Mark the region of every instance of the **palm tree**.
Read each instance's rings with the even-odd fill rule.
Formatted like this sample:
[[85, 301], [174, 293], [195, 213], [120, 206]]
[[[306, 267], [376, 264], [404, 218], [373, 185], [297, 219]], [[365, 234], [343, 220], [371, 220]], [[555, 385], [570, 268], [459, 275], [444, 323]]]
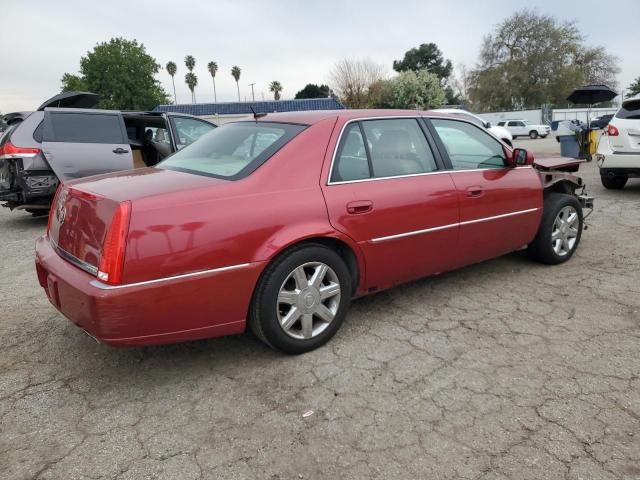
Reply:
[[185, 82], [187, 85], [192, 94], [192, 103], [196, 103], [195, 92], [195, 87], [197, 86], [198, 80], [197, 76], [193, 73], [192, 72], [188, 72], [185, 76]]
[[175, 81], [174, 77], [177, 71], [177, 67], [175, 63], [176, 62], [170, 61], [166, 64], [166, 69], [172, 78], [173, 87], [174, 95], [174, 101], [177, 105], [177, 99], [175, 85]]
[[214, 94], [214, 103], [217, 103], [217, 98], [215, 82], [215, 76], [217, 72], [218, 68], [217, 63], [213, 61], [212, 61], [208, 63], [207, 67], [212, 77], [213, 82]]
[[190, 73], [191, 72], [192, 72], [195, 66], [196, 62], [195, 58], [191, 55], [187, 55], [184, 60], [186, 66]]
[[283, 89], [282, 85], [279, 81], [275, 80], [277, 81], [272, 81], [269, 86], [269, 90], [274, 93], [274, 100], [280, 100], [280, 93]]
[[241, 73], [241, 71], [240, 67], [236, 66], [235, 66], [231, 69], [231, 73], [235, 80], [237, 84], [238, 96], [238, 101], [240, 101], [239, 81]]

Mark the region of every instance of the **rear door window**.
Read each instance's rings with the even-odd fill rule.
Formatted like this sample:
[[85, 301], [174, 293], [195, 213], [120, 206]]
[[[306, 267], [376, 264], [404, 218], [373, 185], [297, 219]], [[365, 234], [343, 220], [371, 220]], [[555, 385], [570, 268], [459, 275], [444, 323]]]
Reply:
[[74, 113], [46, 112], [48, 119], [45, 124], [42, 140], [50, 142], [83, 143], [120, 144], [126, 143], [121, 120], [118, 114]]

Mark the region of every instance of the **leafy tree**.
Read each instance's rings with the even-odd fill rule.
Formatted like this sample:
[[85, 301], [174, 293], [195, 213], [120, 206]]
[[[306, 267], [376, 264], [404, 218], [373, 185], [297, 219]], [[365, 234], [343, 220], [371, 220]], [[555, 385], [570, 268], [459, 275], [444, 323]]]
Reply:
[[294, 98], [297, 99], [303, 99], [326, 98], [332, 96], [332, 92], [328, 85], [307, 84], [303, 89], [297, 92]]
[[215, 77], [218, 70], [218, 66], [216, 62], [212, 61], [210, 61], [207, 66], [209, 72], [212, 78], [213, 83], [214, 95], [214, 103], [217, 103], [217, 98], [215, 81]]
[[525, 9], [512, 15], [495, 26], [493, 33], [484, 38], [478, 65], [470, 75], [471, 84], [469, 94], [477, 109], [488, 111], [520, 109], [548, 104], [567, 106], [566, 98], [574, 88], [587, 83], [607, 84], [612, 87], [616, 85], [615, 77], [619, 71], [617, 58], [607, 53], [603, 47], [590, 47], [584, 44], [584, 39], [574, 22], [560, 22], [553, 17]]
[[240, 67], [236, 66], [235, 66], [231, 68], [231, 73], [236, 82], [237, 86], [238, 94], [238, 101], [240, 101], [239, 81], [241, 73], [241, 71]]
[[185, 82], [191, 92], [192, 96], [192, 103], [196, 103], [195, 92], [195, 87], [197, 86], [198, 80], [197, 76], [192, 72], [190, 70], [185, 76]]
[[425, 110], [442, 106], [446, 100], [446, 96], [439, 77], [426, 69], [416, 71], [406, 71], [401, 73], [390, 81], [388, 99], [391, 108], [401, 108]]
[[186, 66], [189, 72], [192, 72], [195, 67], [196, 62], [195, 58], [191, 55], [186, 55], [184, 61]]
[[329, 74], [332, 87], [336, 92], [341, 101], [349, 108], [362, 108], [369, 104], [369, 90], [370, 86], [384, 79], [384, 67], [370, 60], [359, 60], [343, 59], [336, 63], [331, 70]]
[[174, 61], [169, 61], [166, 65], [166, 69], [170, 76], [171, 76], [172, 80], [174, 95], [174, 101], [177, 105], [177, 99], [175, 85], [175, 75], [177, 72], [177, 66]]
[[64, 74], [62, 78], [62, 91], [79, 90], [91, 91], [100, 95], [98, 108], [113, 109], [148, 110], [152, 109], [159, 104], [168, 103], [169, 97], [155, 77], [160, 67], [153, 57], [147, 54], [144, 45], [134, 40], [127, 40], [123, 38], [113, 38], [109, 41], [97, 44], [94, 49], [80, 60], [80, 75]]
[[284, 89], [279, 81], [276, 80], [271, 82], [269, 86], [269, 90], [274, 93], [274, 100], [280, 100], [280, 92]]
[[61, 80], [63, 85], [62, 92], [75, 91], [85, 91], [89, 89], [84, 80], [80, 76], [72, 74], [64, 73]]
[[451, 61], [443, 58], [442, 53], [435, 43], [422, 44], [417, 48], [413, 48], [407, 51], [402, 60], [397, 60], [393, 62], [393, 69], [398, 72], [426, 70], [434, 74], [443, 82], [447, 80], [451, 74], [453, 69]]
[[640, 77], [637, 77], [634, 81], [628, 88], [629, 92], [628, 91], [627, 97], [631, 97], [635, 95], [640, 94]]

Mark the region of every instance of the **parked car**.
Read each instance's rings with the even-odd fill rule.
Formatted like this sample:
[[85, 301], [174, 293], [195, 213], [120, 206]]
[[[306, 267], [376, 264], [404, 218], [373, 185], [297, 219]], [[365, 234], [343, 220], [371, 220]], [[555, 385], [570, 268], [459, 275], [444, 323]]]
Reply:
[[611, 114], [608, 114], [597, 117], [596, 117], [590, 121], [590, 128], [593, 129], [604, 129], [609, 123], [613, 117], [615, 115]]
[[[154, 165], [175, 151], [189, 144], [216, 127], [213, 123], [189, 115], [153, 112], [126, 112], [107, 110], [50, 107], [51, 102], [43, 105], [38, 111], [9, 114], [4, 117], [13, 127], [8, 135], [3, 136], [0, 145], [0, 201], [5, 201], [4, 206], [14, 209], [22, 209], [34, 214], [46, 214], [58, 183], [87, 176]], [[87, 106], [88, 102], [85, 95], [82, 104]], [[66, 95], [67, 105], [73, 99]]]
[[621, 107], [609, 123], [598, 144], [597, 151], [595, 158], [600, 171], [601, 180], [604, 187], [608, 189], [622, 189], [630, 177], [640, 177], [640, 94], [623, 101]]
[[435, 109], [434, 112], [444, 113], [459, 116], [466, 119], [479, 126], [485, 128], [508, 145], [512, 147], [512, 142], [513, 138], [510, 132], [504, 126], [494, 126], [489, 122], [474, 114], [465, 110], [452, 108], [446, 109]]
[[346, 110], [270, 114], [260, 119], [226, 124], [154, 167], [78, 180], [61, 185], [54, 200], [47, 233], [36, 241], [37, 276], [53, 306], [99, 341], [113, 345], [148, 345], [242, 333], [247, 326], [268, 345], [289, 353], [301, 353], [318, 347], [334, 335], [342, 323], [353, 298], [528, 247], [531, 257], [548, 264], [559, 264], [571, 258], [581, 240], [584, 207], [591, 207], [592, 199], [580, 193], [584, 183], [575, 174], [581, 160], [568, 159], [534, 160], [528, 151], [509, 148], [483, 128], [458, 116], [405, 110]]
[[510, 132], [514, 139], [520, 136], [527, 136], [534, 140], [539, 137], [543, 138], [547, 137], [551, 131], [550, 125], [540, 125], [532, 124], [525, 120], [506, 120], [498, 122], [498, 126], [506, 128]]

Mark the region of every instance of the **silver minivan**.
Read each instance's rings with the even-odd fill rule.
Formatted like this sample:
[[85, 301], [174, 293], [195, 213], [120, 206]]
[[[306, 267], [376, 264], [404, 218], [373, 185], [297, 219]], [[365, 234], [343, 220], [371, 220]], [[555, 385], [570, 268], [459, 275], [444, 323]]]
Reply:
[[[0, 135], [0, 200], [6, 208], [25, 210], [35, 215], [47, 213], [58, 183], [82, 177], [155, 165], [172, 153], [193, 142], [216, 127], [213, 123], [189, 115], [173, 113], [117, 111], [92, 109], [86, 92], [70, 92], [55, 97], [33, 112], [23, 112], [5, 115], [4, 119], [9, 125], [8, 129]], [[74, 105], [74, 101], [86, 108], [68, 108]], [[59, 101], [63, 95], [65, 102]]]

